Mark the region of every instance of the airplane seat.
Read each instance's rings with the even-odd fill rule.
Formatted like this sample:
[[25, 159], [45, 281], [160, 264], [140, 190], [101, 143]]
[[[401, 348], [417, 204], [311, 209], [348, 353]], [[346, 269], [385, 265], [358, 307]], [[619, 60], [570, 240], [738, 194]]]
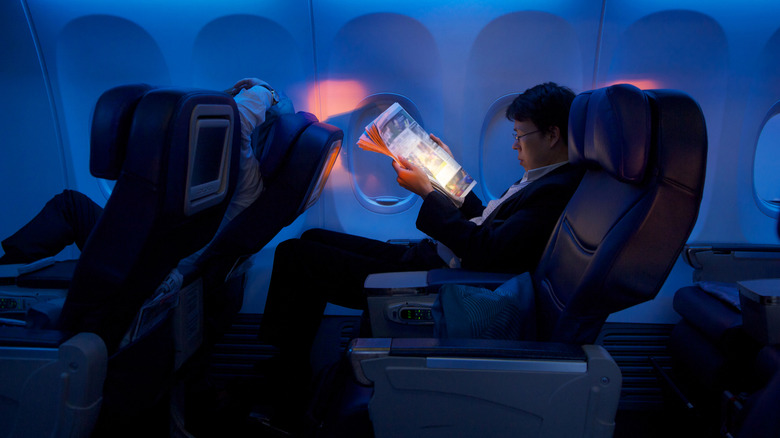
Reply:
[[[343, 135], [343, 131], [335, 126], [321, 122], [315, 115], [304, 111], [300, 111], [294, 114], [283, 114], [275, 121], [264, 143], [255, 143], [254, 147], [259, 159], [265, 187], [263, 197], [284, 200], [285, 209], [279, 211], [278, 215], [284, 224], [289, 224], [316, 202], [321, 194], [341, 150]], [[254, 242], [255, 247], [262, 242]], [[254, 208], [259, 210], [263, 205]]]
[[[627, 99], [619, 111], [609, 109], [621, 103], [621, 95], [639, 97], [637, 89], [627, 84], [606, 88], [613, 93], [599, 99], [595, 90], [588, 105], [586, 121], [583, 97], [572, 104], [570, 160], [601, 166], [600, 173], [589, 170], [569, 203], [533, 276], [537, 299], [537, 313], [545, 315], [538, 326], [540, 338], [554, 341], [562, 339], [592, 342], [609, 314], [655, 298], [695, 225], [701, 199], [706, 165], [707, 141], [705, 122], [699, 105], [685, 93], [672, 90], [649, 90], [641, 93], [649, 103], [647, 121], [630, 119], [627, 115], [639, 110], [627, 105], [642, 105]], [[623, 137], [626, 147], [618, 150], [611, 145]], [[644, 151], [631, 143], [646, 141], [651, 145]]]
[[104, 92], [99, 99], [93, 112], [92, 124], [90, 134], [90, 172], [94, 177], [115, 181], [119, 178], [127, 152], [127, 148], [136, 108], [142, 97], [153, 88], [150, 84], [130, 84], [115, 87]]
[[[530, 312], [536, 319], [536, 341], [467, 339], [395, 338], [357, 338], [350, 346], [349, 357], [357, 381], [372, 388], [366, 409], [376, 437], [413, 436], [536, 436], [541, 437], [612, 436], [621, 384], [620, 369], [603, 347], [592, 345], [609, 314], [653, 298], [661, 288], [695, 224], [702, 195], [707, 152], [706, 127], [700, 107], [689, 95], [675, 90], [641, 90], [630, 85], [617, 85], [579, 94], [571, 107], [569, 134], [570, 161], [588, 167], [584, 177], [559, 220], [537, 268], [531, 275], [536, 304]], [[332, 437], [350, 430], [349, 422], [362, 418], [354, 409], [356, 397], [367, 392], [346, 390], [341, 412], [334, 413]]]
[[672, 366], [676, 381], [685, 383], [686, 388], [681, 388], [697, 403], [719, 405], [722, 392], [727, 389], [744, 388], [748, 384], [749, 376], [747, 369], [761, 347], [744, 329], [737, 285], [733, 284], [702, 282], [696, 285], [687, 286], [676, 291], [673, 300], [673, 308], [682, 318], [673, 328], [669, 343], [673, 362]]
[[[301, 111], [293, 114], [282, 114], [268, 127], [258, 127], [253, 135], [253, 147], [260, 163], [260, 169], [263, 176], [263, 191], [261, 196], [226, 225], [215, 238], [200, 258], [200, 266], [208, 283], [221, 282], [233, 267], [237, 260], [250, 256], [261, 250], [283, 228], [289, 225], [317, 201], [326, 183], [341, 150], [343, 131], [332, 125], [320, 122], [314, 114]], [[262, 135], [257, 135], [259, 129], [270, 129]]]
[[751, 370], [763, 384], [761, 388], [754, 391], [748, 396], [742, 396], [744, 410], [727, 421], [722, 430], [726, 430], [734, 436], [741, 438], [765, 438], [776, 437], [780, 432], [780, 418], [777, 414], [780, 404], [780, 348], [776, 345], [768, 345], [761, 348], [756, 357], [756, 366]]
[[[734, 282], [709, 280], [711, 266], [695, 264], [704, 280], [677, 290], [674, 296], [674, 308], [681, 318], [672, 331], [669, 341], [672, 366], [665, 379], [674, 389], [670, 394], [677, 394], [673, 401], [682, 401], [693, 406], [703, 426], [727, 431], [736, 436], [754, 436], [741, 430], [743, 419], [752, 418], [751, 424], [770, 424], [756, 418], [772, 403], [777, 406], [778, 385], [776, 381], [780, 370], [780, 354], [777, 346], [780, 342], [777, 333], [776, 297], [780, 294], [780, 280], [770, 278], [772, 273], [759, 268], [738, 273], [739, 278], [728, 278]], [[780, 433], [780, 428], [775, 425], [772, 433]]]
[[[780, 391], [780, 340], [777, 336], [777, 317], [772, 309], [780, 290], [776, 262], [758, 263], [756, 258], [766, 251], [775, 252], [775, 247], [760, 245], [718, 245], [690, 246], [686, 251], [686, 261], [694, 270], [694, 284], [680, 288], [674, 293], [673, 306], [680, 318], [673, 328], [669, 341], [672, 364], [670, 372], [661, 371], [674, 390], [675, 401], [681, 401], [694, 407], [705, 426], [739, 437], [776, 436], [780, 431], [780, 422], [762, 416], [777, 410]], [[744, 258], [748, 264], [743, 263], [739, 258]], [[780, 220], [777, 232], [780, 236]]]
[[[238, 149], [240, 145], [239, 118], [236, 105], [230, 96], [223, 93], [199, 90], [157, 89], [147, 93], [136, 107], [122, 170], [100, 220], [91, 234], [80, 257], [63, 312], [61, 325], [69, 329], [97, 328], [111, 350], [116, 346], [124, 333], [123, 325], [128, 325], [142, 303], [181, 259], [203, 247], [215, 233], [232, 195], [238, 175]], [[124, 245], [120, 255], [116, 250], [119, 244]], [[104, 289], [117, 290], [109, 295]], [[123, 236], [116, 230], [126, 230]], [[104, 266], [117, 266], [109, 270]]]
[[[116, 179], [115, 187], [76, 264], [59, 320], [53, 330], [0, 326], [0, 368], [4, 377], [0, 391], [3, 436], [76, 436], [124, 434], [155, 423], [147, 415], [160, 399], [179, 359], [174, 340], [176, 328], [192, 328], [193, 321], [171, 317], [171, 309], [179, 299], [186, 304], [198, 293], [199, 283], [187, 284], [178, 295], [166, 296], [139, 311], [178, 262], [207, 243], [216, 231], [236, 185], [240, 142], [239, 115], [233, 98], [224, 93], [201, 90], [157, 89], [142, 85], [117, 87], [104, 93], [96, 104], [92, 122], [91, 171], [97, 176]], [[191, 337], [197, 330], [178, 330]]]
[[197, 266], [204, 283], [204, 304], [209, 311], [204, 315], [204, 344], [211, 346], [232, 325], [243, 304], [245, 275], [252, 263], [251, 256], [263, 249], [282, 229], [292, 223], [319, 199], [342, 147], [343, 131], [335, 126], [321, 122], [311, 113], [301, 111], [282, 114], [266, 125], [259, 125], [252, 134], [252, 145], [260, 164], [260, 169], [263, 180], [263, 191], [260, 196], [220, 230], [198, 260]]

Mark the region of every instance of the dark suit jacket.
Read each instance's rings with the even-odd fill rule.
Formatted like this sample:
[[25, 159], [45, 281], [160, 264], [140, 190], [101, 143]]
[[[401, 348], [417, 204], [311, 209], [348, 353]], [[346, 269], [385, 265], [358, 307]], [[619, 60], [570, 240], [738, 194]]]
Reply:
[[425, 199], [418, 215], [416, 224], [418, 229], [447, 246], [460, 258], [464, 269], [498, 272], [514, 272], [518, 273], [534, 270], [561, 214], [577, 187], [584, 173], [584, 169], [567, 163], [528, 185], [505, 201], [479, 226], [468, 219], [481, 215], [484, 207], [477, 196], [470, 192], [462, 207], [458, 208], [444, 195], [438, 192], [430, 193]]

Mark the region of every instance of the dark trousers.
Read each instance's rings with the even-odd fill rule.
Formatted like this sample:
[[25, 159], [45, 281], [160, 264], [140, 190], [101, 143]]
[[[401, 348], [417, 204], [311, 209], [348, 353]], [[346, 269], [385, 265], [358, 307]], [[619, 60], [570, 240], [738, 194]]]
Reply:
[[261, 339], [279, 348], [280, 353], [275, 362], [260, 364], [265, 374], [270, 374], [278, 386], [274, 391], [278, 420], [297, 424], [310, 398], [310, 351], [328, 302], [346, 307], [365, 310], [368, 303], [362, 285], [370, 273], [432, 269], [445, 266], [429, 240], [411, 246], [395, 244], [321, 229], [313, 229], [304, 232], [301, 238], [288, 240], [279, 244], [276, 249], [267, 299], [260, 330]]
[[11, 236], [2, 241], [2, 246], [6, 254], [0, 258], [0, 263], [6, 264], [15, 263], [28, 263], [43, 258], [55, 255], [67, 246], [74, 243], [82, 249], [89, 235], [103, 212], [102, 208], [82, 193], [70, 190], [66, 190], [53, 197], [32, 220]]
[[435, 253], [435, 247], [428, 242], [411, 246], [401, 245], [320, 229], [313, 229], [305, 232], [300, 238], [283, 241], [276, 249], [266, 305], [261, 326], [261, 338], [280, 349], [283, 355], [301, 360], [308, 360], [310, 350], [320, 324], [323, 312], [328, 302], [350, 308], [365, 309], [368, 302], [362, 287], [368, 274], [384, 272], [426, 270], [445, 266]]

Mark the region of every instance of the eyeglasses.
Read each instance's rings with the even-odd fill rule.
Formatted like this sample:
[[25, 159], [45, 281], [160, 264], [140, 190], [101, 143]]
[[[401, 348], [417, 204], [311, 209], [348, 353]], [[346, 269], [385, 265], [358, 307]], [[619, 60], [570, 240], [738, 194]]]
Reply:
[[515, 132], [512, 133], [512, 135], [515, 140], [516, 141], [520, 141], [522, 138], [535, 133], [540, 132], [540, 130], [536, 130], [522, 135], [519, 135]]

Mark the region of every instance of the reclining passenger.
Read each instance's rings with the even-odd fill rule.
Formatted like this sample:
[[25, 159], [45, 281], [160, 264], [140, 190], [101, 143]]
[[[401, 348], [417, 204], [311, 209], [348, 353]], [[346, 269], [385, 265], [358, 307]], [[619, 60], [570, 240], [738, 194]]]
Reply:
[[[261, 338], [279, 348], [279, 356], [257, 365], [267, 373], [277, 373], [282, 378], [274, 379], [284, 386], [278, 390], [280, 415], [271, 420], [282, 428], [299, 426], [303, 405], [307, 397], [310, 351], [327, 302], [357, 309], [365, 309], [367, 304], [362, 285], [369, 274], [382, 272], [426, 270], [449, 266], [452, 257], [443, 258], [438, 254], [453, 253], [464, 268], [471, 269], [520, 273], [534, 268], [561, 213], [579, 184], [584, 171], [568, 164], [568, 112], [575, 95], [571, 90], [553, 83], [545, 83], [526, 90], [513, 101], [505, 115], [514, 123], [513, 146], [525, 174], [498, 199], [490, 201], [485, 208], [473, 192], [468, 195], [462, 207], [458, 208], [444, 195], [434, 190], [424, 172], [407, 161], [393, 162], [399, 185], [424, 198], [416, 223], [419, 229], [438, 242], [428, 239], [409, 247], [321, 229], [307, 230], [300, 238], [283, 241], [276, 250], [266, 306], [261, 325]], [[431, 139], [449, 152], [449, 148], [432, 134]]]
[[[74, 243], [81, 249], [104, 210], [100, 206], [83, 194], [72, 190], [65, 190], [50, 200], [34, 218], [14, 234], [1, 242], [5, 253], [0, 259], [0, 264], [29, 263], [39, 259], [55, 255], [67, 246]], [[231, 220], [258, 198], [263, 189], [263, 184], [258, 163], [254, 156], [250, 140], [254, 128], [264, 122], [267, 110], [276, 103], [276, 95], [266, 82], [256, 78], [247, 78], [237, 82], [225, 92], [234, 97], [240, 114], [241, 124], [241, 149], [239, 177], [235, 192], [225, 213], [221, 227]]]

